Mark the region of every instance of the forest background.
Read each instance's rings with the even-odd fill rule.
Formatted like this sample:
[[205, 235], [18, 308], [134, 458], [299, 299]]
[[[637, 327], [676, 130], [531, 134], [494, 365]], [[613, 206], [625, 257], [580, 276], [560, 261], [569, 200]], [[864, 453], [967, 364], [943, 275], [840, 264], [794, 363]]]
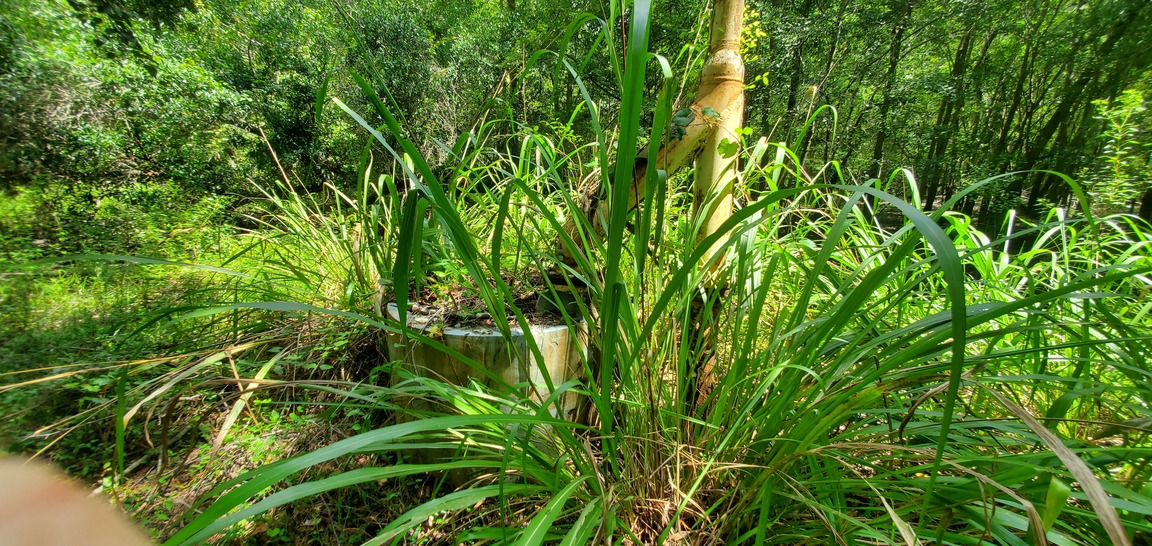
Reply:
[[[157, 391], [141, 361], [208, 350], [225, 334], [234, 347], [260, 329], [286, 356], [238, 364], [275, 377], [313, 380], [358, 380], [377, 372], [383, 358], [363, 323], [315, 322], [287, 331], [279, 314], [162, 322], [200, 305], [229, 301], [200, 269], [148, 267], [100, 259], [60, 262], [64, 256], [113, 255], [228, 267], [250, 244], [241, 234], [265, 228], [291, 198], [267, 189], [283, 182], [297, 195], [327, 195], [312, 213], [339, 210], [340, 195], [358, 196], [365, 177], [368, 135], [342, 108], [363, 114], [373, 128], [386, 123], [354, 74], [363, 74], [404, 127], [404, 135], [438, 178], [459, 174], [453, 144], [472, 134], [537, 135], [564, 151], [577, 151], [629, 113], [616, 69], [630, 39], [631, 12], [593, 2], [515, 1], [499, 2], [132, 0], [0, 0], [0, 335], [3, 410], [11, 417], [0, 429], [1, 448], [14, 453], [46, 452], [75, 475], [113, 490], [152, 531], [165, 538], [180, 528], [170, 521], [184, 511], [136, 472], [170, 456], [157, 450], [147, 427], [112, 418]], [[759, 137], [787, 147], [796, 180], [849, 184], [911, 176], [916, 186], [893, 184], [885, 188], [928, 212], [945, 203], [1008, 253], [1033, 243], [1008, 238], [1015, 218], [1042, 224], [1057, 210], [1152, 219], [1152, 144], [1145, 98], [1152, 90], [1152, 8], [1143, 0], [1078, 3], [1062, 0], [895, 0], [884, 2], [769, 0], [746, 3], [740, 49], [746, 69], [744, 136], [749, 150]], [[200, 395], [213, 417], [182, 407], [187, 458], [181, 480], [209, 482], [380, 424], [371, 409], [319, 410], [291, 397], [264, 399], [223, 448], [235, 392]], [[689, 106], [707, 45], [708, 2], [668, 1], [655, 4], [646, 43], [672, 63], [673, 111]], [[246, 529], [245, 540], [334, 541], [307, 518], [280, 513]], [[349, 282], [318, 286], [297, 270], [296, 300], [351, 311], [372, 310]], [[374, 514], [364, 494], [342, 494], [326, 521], [374, 520], [355, 532], [371, 535], [398, 515]], [[647, 71], [637, 139], [648, 140], [664, 79]], [[435, 493], [436, 484], [410, 482], [392, 492], [410, 506]], [[587, 152], [562, 173], [574, 179], [600, 167], [600, 156]], [[442, 278], [466, 276], [443, 255], [429, 258]], [[584, 11], [607, 21], [607, 32], [569, 24]], [[536, 53], [561, 49], [579, 80]], [[880, 230], [903, 223], [893, 209], [877, 210]], [[746, 202], [778, 182], [750, 179]], [[1148, 418], [1108, 409], [1101, 421]], [[220, 465], [218, 450], [233, 449], [235, 469]], [[292, 259], [272, 252], [259, 260], [287, 267]], [[1086, 188], [1088, 206], [1065, 179], [1066, 174]], [[1145, 341], [1141, 312], [1130, 338]], [[317, 414], [330, 421], [332, 430], [316, 431]], [[308, 349], [288, 355], [291, 336]], [[235, 283], [232, 302], [252, 295]], [[435, 542], [439, 530], [407, 537]], [[588, 115], [587, 95], [595, 97], [597, 117]]]
[[[573, 13], [599, 11], [596, 4], [458, 2], [440, 7], [415, 3], [131, 2], [77, 0], [69, 3], [10, 2], [4, 8], [2, 54], [4, 97], [0, 177], [8, 194], [24, 192], [31, 215], [5, 218], [6, 253], [30, 251], [21, 242], [41, 239], [47, 253], [132, 247], [131, 236], [67, 238], [74, 232], [52, 222], [91, 222], [96, 215], [90, 204], [105, 196], [147, 200], [143, 193], [176, 192], [189, 204], [206, 195], [243, 197], [252, 193], [247, 180], [276, 173], [259, 132], [264, 130], [283, 167], [318, 188], [325, 180], [346, 184], [354, 178], [363, 141], [351, 121], [326, 102], [327, 95], [357, 99], [351, 73], [378, 74], [424, 152], [436, 155], [435, 139], [449, 143], [472, 128], [492, 98], [512, 107], [519, 123], [543, 127], [569, 119], [579, 96], [574, 84], [545, 67], [521, 71], [534, 52], [556, 46]], [[917, 172], [926, 203], [944, 200], [973, 181], [1008, 172], [1048, 169], [1084, 178], [1111, 209], [1151, 214], [1144, 100], [1152, 64], [1144, 2], [1119, 0], [1081, 5], [1061, 1], [835, 2], [750, 2], [742, 46], [747, 75], [746, 126], [771, 140], [797, 144], [796, 153], [807, 166], [838, 160], [849, 179], [867, 180], [906, 166]], [[1035, 215], [1070, 198], [1067, 188], [1048, 175], [1010, 176], [964, 201], [960, 209], [994, 226], [1010, 208]], [[661, 16], [654, 19], [650, 47], [671, 56], [687, 48], [702, 48], [696, 37], [706, 5], [680, 2], [659, 5]], [[610, 112], [619, 103], [602, 52], [594, 51], [592, 33], [577, 33], [569, 48], [593, 55], [581, 66], [584, 80]], [[556, 138], [586, 137], [592, 129], [578, 115], [571, 127], [555, 127]], [[809, 132], [805, 123], [822, 105], [834, 105], [838, 113], [818, 112]], [[44, 209], [75, 206], [65, 215]], [[696, 77], [690, 66], [679, 77]]]

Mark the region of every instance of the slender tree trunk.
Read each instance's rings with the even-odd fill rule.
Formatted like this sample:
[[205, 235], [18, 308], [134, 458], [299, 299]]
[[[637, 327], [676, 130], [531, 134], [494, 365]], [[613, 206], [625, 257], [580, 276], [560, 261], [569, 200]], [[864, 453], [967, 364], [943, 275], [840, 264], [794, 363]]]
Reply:
[[[803, 81], [804, 69], [804, 51], [806, 43], [805, 37], [801, 36], [792, 51], [786, 119], [783, 134], [785, 139], [790, 139], [792, 129], [804, 124], [803, 115], [800, 111], [799, 102], [801, 93], [800, 88]], [[800, 7], [799, 17], [806, 19], [810, 16], [814, 0], [804, 0]]]
[[1025, 83], [1032, 72], [1031, 64], [1034, 58], [1033, 40], [1034, 36], [1030, 34], [1027, 42], [1025, 51], [1012, 94], [1012, 100], [1006, 112], [1002, 122], [994, 153], [1005, 158], [1002, 167], [1007, 165], [1006, 160], [1008, 142], [1012, 126], [1023, 99]]
[[[744, 0], [716, 0], [712, 16], [709, 55], [702, 72], [700, 95], [711, 98], [723, 106], [716, 130], [711, 133], [697, 162], [693, 191], [695, 213], [699, 227], [698, 242], [721, 231], [722, 226], [731, 216], [733, 205], [733, 188], [737, 173], [738, 147], [743, 120], [744, 92], [744, 68], [739, 50]], [[727, 288], [727, 280], [723, 273], [725, 241], [721, 237], [705, 256], [705, 263], [713, 262], [703, 270], [705, 290], [694, 304], [692, 326], [699, 348], [698, 357], [684, 384], [685, 413], [690, 416], [704, 403], [715, 380], [717, 322]]]
[[[647, 163], [654, 160], [656, 168], [664, 170], [669, 178], [683, 166], [694, 161], [707, 150], [697, 167], [696, 180], [698, 186], [711, 176], [729, 176], [709, 183], [720, 191], [727, 191], [727, 197], [716, 200], [711, 212], [715, 217], [708, 225], [717, 226], [725, 221], [731, 212], [735, 156], [723, 158], [717, 148], [725, 142], [739, 143], [738, 129], [742, 126], [744, 102], [743, 83], [744, 69], [739, 51], [744, 0], [717, 0], [712, 15], [712, 30], [708, 59], [702, 71], [697, 99], [690, 108], [694, 116], [682, 138], [668, 142], [654, 154], [648, 148], [637, 155], [627, 207], [632, 211], [647, 197], [646, 174]], [[582, 210], [585, 223], [602, 236], [602, 218], [608, 218], [609, 203], [590, 198]], [[576, 252], [582, 252], [581, 238], [577, 236], [579, 219], [571, 216], [566, 220], [564, 228], [577, 244]], [[560, 253], [565, 264], [575, 268], [576, 262], [572, 250], [559, 244]], [[702, 115], [705, 109], [716, 111], [718, 118]], [[593, 195], [603, 195], [598, 189]]]
[[1114, 23], [1103, 42], [1099, 46], [1094, 61], [1087, 70], [1065, 88], [1062, 99], [1053, 113], [1036, 134], [1035, 138], [1029, 143], [1024, 160], [1018, 170], [1028, 170], [1035, 167], [1048, 148], [1048, 144], [1052, 139], [1059, 127], [1069, 119], [1069, 115], [1078, 102], [1091, 93], [1090, 86], [1097, 78], [1116, 44], [1130, 29], [1140, 11], [1147, 6], [1143, 4], [1123, 14], [1123, 18]]
[[709, 57], [702, 71], [700, 96], [708, 97], [713, 105], [722, 105], [716, 129], [709, 134], [697, 163], [693, 192], [696, 214], [703, 220], [698, 238], [702, 239], [717, 232], [721, 224], [731, 216], [733, 199], [732, 194], [736, 173], [737, 154], [736, 147], [740, 141], [739, 132], [742, 128], [744, 99], [743, 86], [744, 67], [739, 52], [740, 31], [744, 4], [743, 0], [717, 0], [714, 10]]
[[927, 209], [932, 209], [938, 192], [947, 182], [948, 173], [942, 162], [946, 161], [945, 155], [951, 139], [958, 126], [958, 121], [964, 102], [965, 92], [964, 79], [966, 74], [973, 28], [969, 28], [960, 41], [951, 72], [951, 89], [942, 98], [924, 170], [924, 182], [925, 189], [923, 206]]
[[882, 102], [880, 106], [878, 128], [873, 148], [872, 161], [872, 175], [878, 178], [882, 173], [885, 141], [888, 135], [888, 117], [895, 100], [893, 95], [906, 29], [913, 10], [913, 0], [905, 0], [896, 7], [901, 7], [901, 12], [894, 26], [889, 53], [889, 61], [886, 73]]
[[[718, 232], [730, 217], [733, 206], [733, 188], [737, 173], [738, 147], [743, 120], [744, 98], [744, 67], [739, 51], [744, 0], [716, 0], [713, 10], [708, 57], [702, 71], [697, 101], [691, 107], [694, 116], [683, 137], [667, 143], [655, 154], [645, 151], [637, 154], [627, 206], [632, 211], [646, 196], [645, 175], [648, 161], [655, 161], [655, 167], [666, 172], [669, 177], [685, 164], [697, 159], [693, 190], [699, 242]], [[726, 289], [726, 279], [722, 275], [725, 243], [721, 240], [711, 248], [704, 261], [711, 264], [703, 269], [705, 292], [693, 306], [693, 313], [685, 334], [697, 340], [698, 356], [684, 377], [679, 382], [685, 415], [692, 415], [707, 397], [715, 367], [716, 323]], [[577, 244], [575, 250], [559, 244], [564, 265], [577, 270], [576, 254], [583, 253], [578, 218], [570, 217], [563, 228]], [[607, 218], [609, 203], [590, 200], [583, 210], [583, 223], [602, 236], [602, 218]], [[567, 290], [568, 280], [563, 271], [557, 271], [550, 283], [559, 291]], [[718, 115], [704, 116], [705, 109], [713, 111]]]
[[1152, 223], [1152, 189], [1148, 189], [1143, 194], [1138, 212], [1139, 216], [1147, 222]]

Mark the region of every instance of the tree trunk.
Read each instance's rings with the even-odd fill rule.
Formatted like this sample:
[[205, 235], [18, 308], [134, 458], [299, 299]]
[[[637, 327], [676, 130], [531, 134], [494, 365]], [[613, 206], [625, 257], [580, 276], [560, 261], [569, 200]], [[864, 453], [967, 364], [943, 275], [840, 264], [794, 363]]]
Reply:
[[960, 112], [963, 108], [966, 90], [964, 80], [966, 74], [973, 28], [969, 28], [960, 41], [953, 64], [950, 78], [951, 88], [942, 98], [928, 155], [925, 162], [924, 177], [924, 200], [923, 207], [927, 210], [935, 208], [934, 204], [939, 190], [947, 183], [948, 173], [943, 164], [946, 160], [945, 154], [953, 135], [957, 130]]
[[1152, 223], [1152, 189], [1149, 189], [1143, 194], [1138, 212], [1139, 216], [1147, 222]]
[[880, 106], [878, 128], [873, 148], [872, 161], [873, 170], [871, 174], [878, 179], [881, 175], [883, 167], [884, 147], [888, 131], [888, 117], [894, 103], [893, 90], [897, 77], [898, 66], [903, 45], [905, 32], [913, 9], [913, 0], [904, 0], [900, 6], [902, 10], [899, 18], [895, 21], [889, 53], [889, 61], [886, 73], [882, 101]]
[[[792, 139], [791, 133], [793, 128], [803, 125], [805, 121], [799, 107], [800, 91], [804, 73], [804, 50], [807, 41], [805, 36], [800, 36], [792, 52], [787, 108], [785, 122], [782, 134], [785, 139]], [[804, 0], [800, 7], [799, 17], [805, 19], [810, 16], [814, 0]]]
[[[695, 193], [698, 205], [706, 201], [699, 193], [711, 187], [727, 195], [716, 200], [710, 210], [711, 217], [704, 225], [713, 226], [711, 232], [704, 228], [701, 237], [711, 233], [730, 216], [732, 205], [732, 183], [735, 177], [735, 155], [724, 159], [718, 149], [725, 141], [739, 143], [738, 129], [742, 127], [744, 102], [743, 85], [744, 67], [739, 53], [740, 35], [744, 0], [717, 0], [714, 10], [708, 60], [702, 70], [697, 99], [690, 108], [694, 116], [682, 138], [668, 142], [654, 155], [648, 149], [637, 154], [628, 204], [629, 211], [633, 210], [647, 197], [646, 176], [647, 163], [654, 160], [656, 168], [665, 171], [669, 179], [680, 168], [693, 161], [705, 151], [697, 167]], [[608, 217], [608, 202], [590, 198], [583, 211], [584, 220], [599, 235], [603, 235], [602, 228]], [[571, 216], [566, 220], [564, 228], [576, 243], [578, 252], [583, 252], [581, 240], [578, 236], [578, 219]], [[559, 248], [564, 263], [571, 267], [577, 266], [572, 250], [561, 244]], [[703, 115], [704, 109], [711, 109], [719, 115], [719, 119]], [[713, 176], [722, 178], [706, 182]], [[603, 195], [599, 190], [593, 195]]]
[[[733, 188], [737, 173], [738, 148], [743, 120], [744, 92], [744, 68], [739, 50], [744, 0], [716, 0], [713, 11], [708, 59], [702, 71], [700, 95], [723, 107], [716, 130], [711, 133], [697, 162], [693, 191], [694, 197], [694, 210], [699, 228], [697, 240], [702, 240], [719, 232], [722, 226], [731, 216], [733, 205]], [[706, 400], [715, 378], [717, 323], [727, 287], [727, 278], [722, 274], [726, 241], [721, 237], [705, 256], [704, 263], [713, 262], [703, 271], [705, 290], [693, 304], [692, 334], [699, 344], [698, 356], [684, 383], [685, 414], [691, 416]]]
[[[716, 0], [713, 10], [708, 58], [702, 70], [697, 100], [691, 107], [694, 117], [682, 138], [669, 142], [655, 154], [641, 152], [633, 167], [633, 174], [627, 207], [632, 211], [647, 195], [645, 176], [648, 161], [655, 161], [655, 167], [665, 171], [670, 178], [679, 168], [698, 157], [693, 192], [699, 242], [716, 233], [731, 216], [744, 104], [744, 68], [739, 50], [744, 4], [744, 0]], [[704, 263], [714, 262], [704, 270], [706, 293], [694, 307], [691, 324], [685, 333], [698, 341], [698, 357], [688, 376], [680, 381], [686, 414], [691, 414], [706, 397], [715, 361], [715, 323], [727, 282], [721, 273], [725, 243], [721, 239], [704, 258]], [[610, 203], [592, 200], [583, 209], [584, 221], [599, 235], [608, 215]], [[583, 252], [576, 218], [570, 217], [563, 226], [577, 244], [576, 252]], [[571, 249], [560, 243], [561, 254], [565, 265], [575, 269], [577, 263]], [[565, 290], [568, 285], [562, 274], [550, 281], [556, 289]], [[715, 111], [718, 117], [702, 115], [706, 108]]]
[[1069, 119], [1069, 115], [1080, 100], [1086, 96], [1092, 97], [1091, 85], [1096, 79], [1118, 41], [1128, 32], [1140, 11], [1146, 7], [1142, 5], [1129, 11], [1111, 27], [1104, 41], [1100, 44], [1095, 60], [1081, 76], [1065, 88], [1063, 98], [1047, 121], [1040, 129], [1028, 147], [1023, 163], [1018, 170], [1029, 170], [1035, 167], [1048, 149], [1048, 145], [1059, 127]]
[[[700, 92], [721, 115], [715, 130], [709, 134], [697, 163], [693, 192], [696, 215], [702, 220], [698, 240], [714, 234], [731, 215], [733, 201], [732, 192], [736, 177], [737, 147], [740, 141], [739, 133], [742, 127], [744, 99], [743, 86], [744, 67], [739, 51], [740, 35], [744, 2], [740, 0], [717, 0], [714, 8], [708, 60], [702, 70]], [[718, 252], [719, 242], [709, 255], [714, 256]]]

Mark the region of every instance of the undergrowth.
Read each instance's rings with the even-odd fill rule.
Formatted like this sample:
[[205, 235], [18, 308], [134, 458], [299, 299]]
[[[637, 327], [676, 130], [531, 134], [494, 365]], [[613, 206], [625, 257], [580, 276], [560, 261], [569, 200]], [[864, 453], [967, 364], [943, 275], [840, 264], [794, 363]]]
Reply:
[[[885, 180], [854, 181], [833, 164], [811, 173], [784, 144], [748, 138], [741, 145], [740, 207], [718, 233], [699, 241], [684, 186], [649, 164], [650, 198], [631, 211], [620, 201], [632, 170], [609, 171], [611, 149], [639, 145], [638, 122], [650, 112], [661, 127], [673, 110], [670, 72], [652, 108], [631, 93], [618, 108], [619, 128], [601, 128], [606, 115], [571, 70], [595, 133], [586, 145], [502, 118], [486, 122], [442, 151], [449, 163], [432, 167], [366, 80], [357, 80], [384, 122], [381, 129], [337, 100], [376, 142], [365, 148], [356, 188], [308, 193], [288, 177], [261, 187], [264, 197], [226, 251], [196, 263], [105, 256], [69, 257], [99, 270], [124, 262], [190, 275], [169, 300], [138, 301], [157, 285], [140, 281], [121, 295], [148, 313], [133, 320], [133, 336], [111, 335], [98, 320], [46, 319], [57, 311], [28, 307], [33, 292], [80, 286], [27, 280], [61, 265], [5, 276], [6, 326], [30, 336], [7, 351], [69, 336], [44, 324], [80, 324], [76, 339], [143, 340], [139, 352], [110, 352], [113, 363], [65, 369], [66, 357], [41, 357], [60, 381], [78, 380], [91, 396], [43, 433], [53, 438], [88, 420], [102, 420], [106, 484], [169, 544], [279, 541], [438, 544], [650, 543], [747, 544], [1132, 544], [1148, 538], [1152, 508], [1149, 460], [1149, 230], [1130, 216], [1093, 217], [1078, 183], [1066, 178], [1081, 206], [1028, 221], [1009, 215], [998, 234], [982, 233], [953, 205], [998, 177], [975, 183], [931, 211], [921, 204], [914, 175], [900, 170]], [[551, 279], [540, 295], [577, 294], [563, 321], [587, 329], [589, 350], [580, 377], [547, 384], [548, 397], [523, 396], [524, 385], [449, 384], [386, 357], [397, 336], [448, 351], [435, 333], [407, 327], [407, 303], [432, 289], [480, 300], [511, 348], [512, 329], [531, 330], [513, 278]], [[614, 67], [621, 82], [644, 82], [646, 19], [635, 17], [627, 65]], [[611, 217], [583, 219], [586, 186], [604, 179]], [[566, 391], [586, 400], [588, 417], [571, 422], [552, 417]], [[11, 406], [27, 404], [37, 384], [19, 374], [2, 391]], [[530, 334], [520, 363], [541, 351]], [[611, 25], [599, 22], [603, 41], [614, 48]], [[382, 311], [393, 299], [401, 312], [397, 322]]]

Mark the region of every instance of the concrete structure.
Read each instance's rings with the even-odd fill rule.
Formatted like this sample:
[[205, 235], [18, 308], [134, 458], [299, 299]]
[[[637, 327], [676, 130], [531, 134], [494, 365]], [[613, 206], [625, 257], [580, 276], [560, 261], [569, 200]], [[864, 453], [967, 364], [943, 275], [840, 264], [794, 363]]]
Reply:
[[[530, 327], [530, 333], [539, 348], [543, 362], [539, 363], [528, 348], [524, 330], [517, 327], [511, 328], [511, 339], [505, 339], [495, 327], [487, 326], [442, 327], [434, 317], [409, 310], [407, 319], [410, 328], [427, 336], [435, 329], [438, 342], [476, 363], [465, 362], [431, 346], [394, 334], [388, 336], [388, 353], [391, 360], [404, 362], [416, 374], [440, 378], [457, 385], [467, 385], [473, 380], [497, 391], [544, 401], [550, 394], [543, 374], [548, 373], [553, 385], [557, 386], [582, 375], [583, 360], [587, 358], [587, 327], [581, 324], [574, 328], [563, 325], [542, 325]], [[552, 415], [573, 420], [577, 414], [578, 397], [572, 393], [564, 393], [552, 411]], [[396, 303], [389, 303], [387, 311], [392, 320], [400, 320]], [[477, 369], [477, 364], [492, 373], [486, 374]]]

